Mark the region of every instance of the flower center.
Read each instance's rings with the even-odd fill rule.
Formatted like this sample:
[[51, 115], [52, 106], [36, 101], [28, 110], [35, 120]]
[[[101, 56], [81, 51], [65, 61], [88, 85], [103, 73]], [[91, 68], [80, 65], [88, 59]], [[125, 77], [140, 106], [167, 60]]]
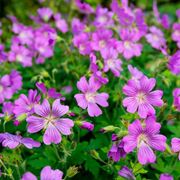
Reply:
[[16, 56], [17, 61], [22, 62], [23, 60], [23, 56], [19, 54]]
[[148, 139], [146, 135], [144, 134], [140, 134], [138, 137], [138, 149], [140, 147], [142, 143], [148, 144]]
[[100, 16], [98, 19], [100, 23], [105, 23], [107, 21], [107, 17], [105, 16]]
[[3, 86], [0, 85], [0, 92], [4, 91], [3, 90]]
[[96, 93], [87, 93], [86, 92], [85, 97], [88, 102], [90, 102], [94, 103], [95, 101], [95, 99]]
[[106, 42], [104, 40], [100, 40], [102, 41], [99, 41], [99, 45], [102, 49], [103, 48], [106, 46]]
[[153, 34], [152, 39], [155, 41], [159, 41], [159, 37], [155, 34]]
[[85, 50], [85, 46], [81, 44], [79, 48], [80, 51], [84, 51]]
[[129, 41], [125, 41], [124, 45], [126, 49], [131, 49], [131, 43]]
[[107, 64], [110, 68], [114, 68], [115, 66], [114, 61], [113, 63], [113, 59], [109, 59], [107, 60]]
[[139, 92], [136, 97], [137, 102], [140, 104], [144, 103], [146, 101], [146, 97], [145, 93], [141, 92]]

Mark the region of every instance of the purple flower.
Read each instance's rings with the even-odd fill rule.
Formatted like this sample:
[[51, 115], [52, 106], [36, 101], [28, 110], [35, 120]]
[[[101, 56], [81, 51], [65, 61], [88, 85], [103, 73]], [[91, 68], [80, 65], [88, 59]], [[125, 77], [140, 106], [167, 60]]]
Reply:
[[23, 138], [23, 137], [19, 135], [15, 135], [8, 133], [1, 133], [0, 136], [0, 143], [2, 143], [2, 146], [5, 147], [10, 147], [8, 148], [13, 149], [15, 148], [21, 144], [23, 144], [26, 148], [31, 149], [34, 147], [40, 147], [41, 144], [39, 142], [35, 141], [31, 138]]
[[163, 173], [165, 174], [161, 174], [159, 180], [173, 180], [174, 179], [173, 176], [169, 175], [171, 174]]
[[39, 8], [37, 11], [39, 15], [41, 18], [42, 19], [47, 22], [47, 20], [48, 22], [51, 17], [52, 17], [53, 13], [52, 10], [49, 8]]
[[73, 42], [74, 46], [78, 48], [80, 53], [80, 54], [85, 55], [86, 55], [90, 54], [91, 50], [91, 48], [89, 38], [89, 34], [87, 33], [82, 33], [78, 35], [77, 35], [73, 38]]
[[172, 150], [173, 152], [178, 153], [179, 153], [178, 156], [178, 157], [180, 161], [180, 138], [172, 138], [171, 142]]
[[86, 129], [90, 131], [93, 131], [94, 128], [94, 124], [93, 124], [89, 122], [83, 121], [82, 123], [81, 121], [81, 126], [79, 126], [83, 129]]
[[90, 14], [94, 12], [94, 9], [88, 4], [84, 2], [81, 2], [81, 0], [75, 0], [75, 3], [81, 13], [88, 14]]
[[44, 84], [45, 83], [36, 83], [36, 87], [47, 97], [45, 98], [50, 98], [57, 99], [58, 98], [62, 100], [65, 100], [60, 93], [56, 92], [57, 91], [53, 88], [47, 89]]
[[177, 17], [180, 18], [180, 10], [179, 8], [176, 12]]
[[72, 32], [75, 36], [76, 33], [76, 35], [82, 33], [85, 29], [85, 24], [82, 22], [77, 18], [73, 18], [71, 24]]
[[62, 118], [62, 116], [66, 114], [69, 110], [69, 107], [64, 105], [61, 105], [60, 103], [60, 99], [56, 99], [53, 103], [52, 106], [52, 110], [49, 103], [47, 99], [45, 99], [42, 104], [43, 105], [36, 105], [34, 108], [35, 114], [27, 118], [28, 128], [28, 132], [30, 133], [34, 133], [38, 132], [43, 129], [45, 130], [45, 132], [43, 136], [43, 142], [47, 145], [51, 144], [52, 143], [57, 144], [61, 142], [61, 134], [68, 135], [72, 134], [71, 133], [70, 128], [72, 128], [74, 125], [73, 121], [67, 118]]
[[118, 171], [119, 176], [121, 176], [129, 180], [135, 180], [136, 179], [132, 172], [127, 166], [123, 166], [119, 172]]
[[0, 117], [9, 116], [13, 115], [14, 105], [12, 102], [4, 102], [3, 105], [2, 109], [3, 113], [2, 115], [0, 112]]
[[37, 180], [36, 176], [30, 172], [25, 172], [27, 173], [24, 173], [21, 179], [22, 180]]
[[138, 43], [137, 44], [137, 40], [138, 40], [136, 36], [134, 36], [134, 33], [129, 31], [125, 29], [122, 29], [120, 32], [120, 36], [122, 41], [119, 41], [117, 47], [118, 52], [123, 54], [123, 57], [127, 59], [128, 60], [134, 56], [140, 56], [141, 54], [142, 49], [142, 45]]
[[134, 80], [138, 82], [144, 75], [144, 74], [135, 67], [131, 66], [133, 65], [128, 65], [128, 69], [131, 74], [132, 78], [130, 79]]
[[163, 32], [161, 30], [154, 26], [152, 26], [149, 28], [150, 34], [149, 32], [146, 36], [146, 41], [147, 39], [148, 43], [150, 43], [152, 47], [156, 49], [161, 50], [161, 48], [166, 47], [166, 40], [165, 40]]
[[13, 94], [17, 92], [17, 90], [21, 89], [22, 83], [22, 78], [17, 71], [13, 70], [12, 71], [10, 75], [7, 75], [9, 74], [3, 76], [3, 77], [0, 78], [0, 103], [4, 102], [5, 99], [10, 99], [12, 98]]
[[123, 101], [123, 106], [126, 107], [127, 107], [127, 111], [131, 113], [136, 113], [134, 112], [138, 111], [138, 113], [141, 118], [145, 118], [149, 115], [154, 115], [155, 113], [155, 109], [152, 107], [155, 106], [161, 107], [163, 104], [162, 98], [163, 92], [164, 91], [158, 90], [152, 91], [156, 83], [156, 80], [153, 78], [148, 79], [146, 76], [144, 76], [139, 80], [138, 84], [136, 80], [129, 80], [127, 84], [123, 88], [123, 93], [128, 96]]
[[113, 16], [114, 13], [109, 11], [108, 10], [107, 8], [103, 8], [100, 6], [98, 6], [96, 10], [96, 16], [95, 20], [93, 24], [97, 27], [99, 28], [100, 27], [112, 27], [114, 25]]
[[153, 163], [156, 161], [156, 157], [153, 151], [153, 149], [160, 151], [164, 151], [166, 147], [165, 148], [166, 142], [166, 137], [163, 135], [159, 134], [161, 125], [155, 121], [155, 118], [151, 116], [152, 117], [148, 117], [142, 125], [140, 121], [141, 120], [136, 120], [131, 124], [129, 125], [128, 130], [129, 134], [123, 138], [124, 144], [124, 149], [126, 153], [132, 152], [137, 146], [138, 160], [141, 164]]
[[102, 114], [102, 112], [98, 105], [102, 106], [103, 107], [107, 107], [108, 105], [107, 98], [108, 100], [109, 95], [106, 93], [97, 93], [97, 91], [101, 86], [100, 84], [96, 82], [94, 76], [91, 76], [88, 83], [85, 77], [81, 77], [81, 78], [77, 83], [77, 85], [78, 89], [83, 93], [81, 94], [77, 94], [76, 93], [75, 98], [78, 104], [82, 109], [86, 109], [87, 108], [89, 116], [94, 117], [94, 116], [98, 116]]
[[[49, 166], [44, 167], [41, 171], [40, 178], [42, 180], [52, 180], [50, 179], [57, 180], [62, 180], [63, 174], [63, 172], [57, 169], [55, 170], [51, 169], [51, 167]], [[22, 177], [21, 180], [37, 180], [36, 176], [30, 172], [26, 172]]]
[[180, 48], [180, 23], [175, 23], [173, 24], [173, 28], [172, 39], [176, 42], [177, 42], [178, 47]]
[[66, 33], [68, 31], [68, 27], [67, 22], [63, 19], [62, 18], [60, 13], [58, 13], [54, 15], [55, 22], [57, 29], [59, 29], [62, 33]]
[[14, 111], [13, 111], [16, 117], [20, 116], [21, 115], [26, 114], [28, 116], [34, 113], [34, 106], [39, 103], [41, 96], [37, 94], [37, 90], [29, 90], [28, 95], [29, 96], [27, 96], [23, 94], [21, 94], [17, 100], [16, 99], [15, 104]]
[[175, 107], [179, 112], [180, 110], [180, 88], [175, 88], [173, 91], [174, 102], [173, 103]]
[[122, 62], [119, 58], [118, 60], [118, 53], [115, 49], [111, 48], [110, 49], [106, 48], [107, 49], [103, 49], [101, 53], [103, 58], [104, 58], [104, 62], [105, 64], [103, 69], [105, 73], [106, 72], [110, 70], [111, 70], [114, 75], [114, 76], [119, 77], [120, 75], [121, 70], [122, 72], [122, 66], [121, 68]]
[[108, 153], [108, 158], [113, 158], [111, 159], [115, 162], [117, 162], [121, 159], [119, 158], [124, 158], [126, 156], [126, 152], [124, 150], [124, 143], [121, 139], [121, 141], [114, 142], [111, 148]]
[[61, 92], [62, 91], [66, 94], [70, 94], [73, 90], [72, 86], [68, 85], [70, 86], [65, 86], [61, 88]]
[[178, 75], [180, 74], [180, 51], [179, 49], [176, 53], [171, 56], [169, 60], [168, 67], [173, 74]]
[[0, 63], [5, 62], [7, 60], [7, 56], [8, 56], [6, 52], [4, 50], [4, 45], [0, 44]]
[[111, 30], [105, 29], [98, 29], [97, 31], [92, 34], [92, 38], [91, 45], [92, 49], [96, 51], [100, 51], [105, 48], [108, 47], [109, 44], [111, 40], [113, 33]]
[[20, 45], [16, 42], [15, 41], [17, 40], [13, 39], [15, 40], [13, 41], [11, 47], [11, 51], [9, 53], [8, 58], [10, 62], [12, 62], [16, 61], [20, 63], [25, 67], [33, 66], [32, 65], [32, 53], [29, 49], [24, 46]]

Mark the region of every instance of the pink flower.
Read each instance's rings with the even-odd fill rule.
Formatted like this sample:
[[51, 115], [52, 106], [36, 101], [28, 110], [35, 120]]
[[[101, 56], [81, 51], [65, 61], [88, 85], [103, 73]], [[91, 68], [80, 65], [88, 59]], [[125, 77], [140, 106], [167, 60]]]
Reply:
[[174, 23], [173, 26], [172, 38], [176, 43], [177, 41], [177, 45], [180, 49], [180, 23]]
[[171, 174], [164, 173], [162, 175], [161, 173], [159, 180], [173, 180], [174, 179], [173, 176], [169, 175]]
[[127, 111], [131, 113], [136, 113], [134, 112], [138, 111], [138, 113], [141, 118], [145, 118], [149, 115], [154, 115], [155, 113], [153, 106], [157, 106], [160, 107], [164, 104], [163, 103], [162, 99], [163, 91], [159, 90], [152, 91], [156, 83], [156, 80], [153, 78], [148, 79], [146, 76], [143, 76], [138, 82], [134, 80], [129, 80], [127, 84], [123, 88], [123, 93], [128, 96], [123, 101], [123, 106], [127, 108]]
[[172, 138], [171, 142], [172, 150], [173, 152], [178, 153], [178, 157], [180, 161], [180, 138]]
[[141, 120], [136, 120], [131, 124], [130, 124], [128, 128], [129, 134], [123, 138], [124, 144], [124, 148], [125, 152], [129, 153], [132, 152], [137, 146], [138, 160], [141, 164], [153, 163], [156, 161], [156, 157], [153, 151], [153, 149], [160, 151], [164, 151], [165, 150], [166, 138], [164, 135], [159, 134], [161, 125], [159, 125], [161, 124], [156, 122], [154, 117], [148, 117], [143, 124], [139, 121]]
[[138, 80], [139, 80], [145, 75], [135, 67], [131, 66], [133, 65], [128, 65], [128, 69], [131, 74], [132, 78], [130, 79], [134, 80], [138, 82]]
[[168, 67], [173, 74], [178, 75], [180, 74], [180, 51], [179, 49], [176, 53], [171, 56], [169, 60]]
[[167, 47], [166, 46], [166, 40], [165, 40], [163, 32], [161, 30], [154, 26], [152, 26], [149, 28], [150, 34], [149, 32], [146, 36], [147, 41], [151, 44], [152, 47], [156, 49], [161, 50], [161, 48]]
[[[40, 178], [42, 180], [62, 180], [63, 174], [63, 172], [57, 169], [55, 170], [51, 169], [51, 167], [49, 166], [44, 167], [41, 171]], [[37, 180], [37, 177], [33, 174], [31, 172], [27, 172], [22, 176], [21, 180]]]
[[60, 103], [60, 99], [56, 99], [53, 103], [52, 106], [52, 110], [49, 103], [47, 99], [45, 99], [42, 104], [43, 105], [36, 105], [34, 108], [35, 114], [27, 118], [28, 128], [28, 132], [31, 133], [35, 133], [43, 129], [45, 130], [45, 132], [43, 136], [43, 142], [47, 145], [51, 144], [52, 143], [57, 144], [61, 142], [61, 134], [68, 135], [72, 134], [71, 133], [70, 128], [72, 128], [74, 125], [73, 121], [67, 118], [62, 118], [62, 116], [66, 114], [69, 110], [69, 107], [64, 105], [61, 105]]
[[108, 105], [107, 98], [108, 100], [109, 95], [106, 93], [97, 93], [97, 91], [101, 86], [100, 84], [96, 82], [94, 76], [90, 76], [92, 77], [89, 80], [89, 84], [87, 81], [85, 77], [81, 77], [81, 78], [77, 83], [77, 85], [78, 89], [83, 93], [81, 94], [77, 94], [76, 93], [75, 98], [78, 104], [82, 109], [86, 109], [87, 108], [89, 116], [93, 117], [94, 116], [98, 116], [102, 114], [102, 112], [98, 105], [102, 106], [103, 107], [107, 107]]
[[75, 3], [81, 13], [88, 14], [90, 14], [94, 12], [94, 10], [88, 3], [82, 2], [80, 1], [82, 0], [75, 0]]
[[107, 49], [103, 49], [101, 53], [103, 58], [104, 58], [104, 62], [105, 64], [103, 69], [105, 73], [106, 72], [110, 70], [111, 70], [114, 75], [115, 76], [119, 77], [120, 75], [121, 70], [122, 72], [122, 66], [121, 68], [122, 62], [119, 58], [118, 60], [118, 52], [113, 48], [105, 48]]
[[54, 15], [55, 22], [57, 29], [59, 29], [62, 33], [66, 33], [68, 30], [68, 25], [66, 21], [65, 20], [64, 18], [63, 20], [60, 13], [58, 13]]
[[39, 103], [39, 102], [41, 98], [41, 96], [37, 94], [37, 90], [29, 90], [28, 95], [29, 96], [27, 96], [23, 94], [21, 94], [17, 100], [16, 99], [14, 109], [13, 111], [16, 116], [17, 117], [23, 114], [26, 114], [28, 116], [34, 113], [34, 106]]
[[15, 135], [8, 133], [1, 133], [0, 136], [0, 144], [2, 141], [2, 146], [5, 147], [10, 147], [8, 148], [13, 149], [15, 148], [21, 144], [23, 144], [26, 148], [31, 149], [34, 147], [40, 147], [40, 143], [36, 141], [35, 141], [31, 138], [23, 138], [23, 137], [19, 135]]
[[52, 16], [53, 14], [52, 10], [49, 8], [39, 8], [37, 11], [39, 15], [43, 20], [47, 22]]
[[175, 107], [179, 112], [180, 110], [180, 88], [175, 88], [173, 91], [174, 102], [173, 103]]
[[122, 29], [120, 32], [120, 36], [122, 41], [119, 41], [117, 44], [117, 48], [118, 52], [123, 54], [123, 57], [127, 59], [128, 60], [135, 56], [140, 56], [141, 54], [142, 49], [142, 45], [139, 43], [137, 43], [138, 39], [135, 35], [134, 37], [134, 32], [131, 32], [126, 29]]
[[80, 123], [82, 125], [80, 126], [82, 129], [86, 129], [90, 131], [93, 131], [94, 127], [94, 124], [91, 123], [86, 121], [84, 121]]

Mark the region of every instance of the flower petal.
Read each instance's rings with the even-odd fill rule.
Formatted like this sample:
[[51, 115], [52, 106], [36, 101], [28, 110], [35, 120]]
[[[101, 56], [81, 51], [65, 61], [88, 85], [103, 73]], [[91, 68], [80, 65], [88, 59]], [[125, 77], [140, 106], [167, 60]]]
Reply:
[[103, 107], [107, 107], [108, 105], [107, 98], [108, 100], [109, 96], [107, 93], [100, 93], [99, 95], [98, 93], [95, 97], [96, 103], [101, 106]]
[[86, 109], [87, 107], [87, 102], [84, 94], [77, 94], [74, 96], [78, 104], [78, 107], [79, 105], [82, 109]]
[[50, 114], [51, 111], [50, 106], [50, 105], [47, 99], [44, 99], [43, 103], [41, 104], [43, 105], [36, 105], [34, 108], [35, 113], [39, 115], [39, 116], [46, 117]]
[[87, 81], [85, 77], [84, 76], [82, 77], [81, 78], [77, 83], [77, 85], [78, 89], [84, 93], [87, 91], [89, 86]]
[[87, 108], [89, 116], [93, 117], [96, 116], [96, 117], [102, 114], [102, 112], [98, 105], [94, 103], [88, 103], [88, 108]]

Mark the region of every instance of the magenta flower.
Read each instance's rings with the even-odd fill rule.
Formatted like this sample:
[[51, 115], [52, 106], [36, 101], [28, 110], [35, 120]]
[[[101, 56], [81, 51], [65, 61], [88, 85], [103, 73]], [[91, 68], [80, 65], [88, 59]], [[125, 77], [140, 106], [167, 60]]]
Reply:
[[179, 49], [176, 53], [171, 56], [169, 60], [168, 67], [173, 74], [178, 75], [180, 74], [180, 51]]
[[173, 176], [169, 175], [171, 174], [163, 173], [165, 174], [161, 174], [159, 180], [174, 180]]
[[92, 38], [91, 45], [92, 49], [96, 51], [100, 51], [105, 48], [108, 47], [109, 44], [111, 40], [113, 33], [111, 30], [105, 29], [100, 28], [100, 29], [97, 30], [97, 31], [92, 34]]
[[24, 46], [20, 45], [16, 42], [13, 42], [16, 40], [14, 39], [11, 46], [11, 51], [9, 53], [8, 58], [10, 62], [12, 62], [16, 61], [20, 63], [25, 67], [33, 66], [32, 65], [32, 53], [29, 49]]
[[152, 91], [156, 83], [156, 80], [153, 78], [148, 79], [146, 76], [143, 76], [139, 81], [139, 83], [136, 82], [138, 81], [133, 80], [129, 80], [127, 84], [123, 88], [123, 93], [128, 96], [123, 101], [123, 106], [127, 108], [127, 111], [131, 113], [136, 113], [134, 112], [138, 111], [138, 113], [141, 118], [145, 118], [149, 115], [154, 115], [155, 113], [155, 109], [152, 107], [155, 106], [161, 107], [163, 104], [162, 98], [163, 92], [164, 91], [158, 90]]
[[38, 132], [43, 129], [45, 130], [45, 132], [43, 136], [43, 142], [47, 145], [51, 144], [52, 143], [57, 144], [61, 142], [61, 134], [65, 135], [69, 135], [71, 134], [70, 127], [71, 129], [74, 125], [73, 121], [67, 118], [62, 118], [62, 116], [66, 114], [69, 110], [69, 107], [64, 105], [61, 105], [60, 103], [60, 99], [56, 99], [53, 103], [52, 106], [52, 110], [49, 103], [47, 99], [45, 99], [42, 104], [43, 105], [36, 105], [34, 108], [35, 114], [27, 118], [28, 128], [28, 132], [30, 133], [34, 133]]
[[88, 131], [93, 131], [94, 127], [94, 124], [91, 123], [86, 121], [84, 121], [79, 124], [81, 124], [80, 128], [90, 130]]
[[94, 12], [94, 10], [88, 3], [82, 2], [80, 1], [82, 0], [75, 0], [75, 3], [81, 13], [88, 14], [90, 14]]
[[10, 147], [8, 148], [13, 149], [22, 144], [26, 147], [26, 148], [31, 149], [34, 147], [40, 147], [41, 144], [39, 142], [35, 141], [31, 138], [23, 138], [23, 137], [19, 135], [15, 135], [8, 133], [1, 133], [0, 136], [0, 143], [2, 143], [2, 146], [5, 147]]
[[0, 117], [9, 116], [13, 116], [14, 104], [11, 102], [5, 102], [3, 103], [2, 112], [4, 113], [0, 113]]
[[126, 152], [124, 150], [124, 143], [121, 139], [121, 141], [118, 141], [114, 143], [113, 144], [111, 148], [108, 153], [108, 158], [110, 158], [115, 162], [117, 162], [121, 159], [119, 158], [124, 158], [126, 156]]
[[172, 39], [176, 42], [177, 42], [178, 47], [180, 48], [180, 23], [175, 23], [173, 24], [173, 28]]
[[75, 36], [76, 33], [76, 35], [82, 33], [85, 29], [85, 24], [84, 23], [80, 21], [81, 20], [77, 18], [73, 18], [71, 24], [72, 32]]
[[15, 93], [19, 90], [21, 89], [22, 85], [22, 78], [18, 72], [14, 70], [12, 70], [11, 74], [4, 75], [4, 76], [0, 78], [0, 103], [3, 103], [5, 99], [11, 99], [14, 93]]
[[[57, 169], [55, 170], [51, 169], [51, 167], [49, 166], [44, 167], [41, 171], [40, 178], [42, 180], [62, 180], [63, 174], [63, 172]], [[37, 180], [36, 176], [30, 172], [26, 172], [22, 177], [21, 180]]]
[[130, 170], [127, 166], [123, 166], [121, 169], [120, 171], [119, 169], [118, 175], [125, 178], [129, 180], [135, 180], [136, 179], [132, 172], [132, 170]]
[[21, 94], [17, 100], [15, 100], [15, 102], [14, 111], [13, 111], [16, 117], [17, 117], [21, 115], [26, 114], [28, 116], [34, 113], [34, 106], [39, 103], [41, 96], [37, 94], [37, 90], [29, 90], [28, 95], [27, 97], [25, 94]]
[[180, 138], [172, 138], [171, 142], [172, 150], [174, 153], [178, 153], [178, 157], [180, 161]]
[[109, 11], [108, 10], [107, 8], [103, 8], [100, 6], [98, 6], [96, 10], [96, 16], [95, 20], [93, 24], [97, 27], [99, 28], [100, 27], [112, 27], [114, 25], [113, 16], [114, 13]]
[[144, 74], [135, 67], [131, 66], [133, 65], [128, 65], [128, 69], [131, 74], [132, 78], [130, 79], [134, 80], [138, 82], [144, 75]]
[[54, 15], [55, 23], [55, 24], [58, 30], [59, 29], [62, 33], [66, 33], [68, 30], [68, 25], [66, 21], [65, 20], [64, 18], [63, 20], [60, 13], [58, 13]]
[[47, 21], [45, 22], [50, 21], [48, 20], [52, 17], [53, 13], [51, 9], [49, 8], [39, 8], [37, 11], [39, 16], [40, 16], [42, 20]]
[[30, 172], [25, 172], [27, 173], [24, 173], [21, 179], [22, 180], [37, 180], [36, 176]]
[[4, 50], [4, 45], [0, 44], [0, 63], [5, 62], [7, 60], [7, 56], [8, 56], [6, 52]]
[[103, 58], [104, 58], [104, 69], [103, 67], [104, 72], [106, 72], [110, 70], [111, 70], [114, 75], [114, 76], [119, 77], [120, 75], [121, 70], [122, 72], [122, 66], [121, 68], [122, 62], [119, 58], [118, 60], [118, 53], [115, 49], [111, 48], [110, 49], [106, 48], [107, 49], [103, 49], [101, 53]]
[[180, 88], [175, 88], [173, 91], [174, 102], [173, 103], [175, 108], [179, 111], [180, 111]]
[[78, 48], [80, 53], [80, 54], [85, 55], [86, 55], [90, 54], [91, 50], [92, 50], [90, 44], [89, 38], [89, 34], [87, 33], [82, 33], [78, 35], [77, 35], [73, 38], [73, 42], [74, 46]]
[[120, 36], [122, 41], [119, 41], [117, 47], [118, 52], [123, 54], [123, 57], [127, 59], [128, 60], [132, 58], [134, 56], [140, 56], [141, 54], [142, 49], [142, 45], [139, 43], [137, 43], [137, 42], [139, 38], [136, 37], [138, 36], [134, 36], [134, 32], [131, 32], [125, 29], [122, 29], [120, 32]]
[[47, 89], [44, 84], [45, 83], [36, 83], [36, 87], [44, 94], [46, 98], [51, 98], [55, 99], [59, 98], [61, 100], [65, 100], [64, 96], [63, 98], [62, 95], [60, 93], [56, 92], [57, 91], [53, 88]]
[[152, 26], [149, 28], [150, 34], [149, 32], [146, 36], [146, 41], [147, 39], [148, 43], [150, 43], [152, 47], [156, 49], [161, 50], [161, 49], [166, 47], [166, 40], [165, 40], [163, 32], [161, 30], [154, 26]]
[[101, 86], [100, 84], [96, 82], [94, 76], [91, 76], [88, 83], [85, 77], [81, 77], [81, 78], [77, 83], [77, 85], [78, 89], [83, 93], [81, 94], [77, 94], [76, 93], [75, 98], [78, 104], [82, 109], [86, 109], [87, 108], [89, 116], [94, 117], [94, 116], [98, 116], [102, 114], [102, 112], [98, 105], [102, 106], [103, 107], [107, 107], [108, 105], [107, 98], [108, 100], [109, 95], [106, 93], [97, 93], [97, 91]]
[[166, 147], [165, 148], [166, 141], [166, 137], [163, 135], [159, 134], [161, 125], [155, 121], [155, 117], [148, 117], [143, 124], [141, 124], [140, 120], [136, 120], [131, 124], [129, 125], [128, 130], [129, 134], [123, 138], [124, 144], [124, 148], [125, 152], [129, 153], [132, 152], [137, 146], [138, 160], [141, 164], [153, 163], [156, 161], [156, 157], [153, 151], [153, 149], [160, 151], [164, 151]]

